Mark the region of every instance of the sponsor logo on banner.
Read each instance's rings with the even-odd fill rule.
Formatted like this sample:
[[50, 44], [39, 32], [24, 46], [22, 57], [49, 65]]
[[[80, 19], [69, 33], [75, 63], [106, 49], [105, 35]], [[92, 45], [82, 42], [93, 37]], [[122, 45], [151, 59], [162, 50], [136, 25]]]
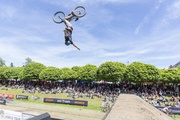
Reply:
[[73, 100], [65, 99], [51, 98], [44, 98], [44, 102], [53, 103], [57, 103], [66, 104], [75, 105], [88, 106], [88, 101], [78, 100]]
[[1, 120], [1, 118], [6, 118], [12, 120], [26, 120], [34, 117], [35, 115], [28, 114], [20, 112], [13, 111], [0, 109], [0, 119]]
[[24, 99], [28, 100], [28, 96], [22, 95], [16, 95], [16, 99]]
[[14, 95], [12, 94], [0, 94], [0, 98], [3, 97], [7, 98], [14, 99]]
[[6, 105], [6, 100], [0, 99], [0, 104]]

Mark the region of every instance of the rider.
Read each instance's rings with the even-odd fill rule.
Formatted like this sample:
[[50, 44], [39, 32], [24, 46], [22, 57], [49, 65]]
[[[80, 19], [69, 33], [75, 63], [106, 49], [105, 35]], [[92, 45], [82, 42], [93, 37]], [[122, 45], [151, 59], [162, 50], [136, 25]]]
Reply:
[[64, 31], [65, 41], [65, 45], [67, 45], [67, 46], [71, 44], [79, 50], [81, 49], [75, 45], [72, 40], [72, 33], [73, 29], [72, 24], [67, 20], [65, 19], [61, 20], [65, 23], [66, 27], [63, 31]]
[[167, 106], [163, 108], [162, 111], [167, 114], [171, 113], [170, 112], [170, 109], [168, 109], [172, 106]]

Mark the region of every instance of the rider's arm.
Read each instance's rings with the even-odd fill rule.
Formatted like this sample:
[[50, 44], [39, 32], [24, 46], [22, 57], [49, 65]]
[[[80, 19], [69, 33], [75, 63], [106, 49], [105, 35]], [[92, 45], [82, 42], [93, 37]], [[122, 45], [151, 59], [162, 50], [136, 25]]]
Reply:
[[69, 40], [73, 46], [79, 50], [81, 49], [75, 45], [72, 40]]
[[72, 45], [80, 51], [80, 48], [78, 47], [73, 43]]

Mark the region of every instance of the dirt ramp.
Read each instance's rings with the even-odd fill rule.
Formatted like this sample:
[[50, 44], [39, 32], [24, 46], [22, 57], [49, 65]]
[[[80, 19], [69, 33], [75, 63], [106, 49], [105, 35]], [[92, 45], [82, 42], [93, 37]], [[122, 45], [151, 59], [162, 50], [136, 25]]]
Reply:
[[172, 118], [165, 114], [160, 111], [146, 102], [144, 101], [139, 97], [135, 95], [123, 94], [121, 94], [118, 98], [112, 109], [108, 115], [105, 120], [173, 120]]

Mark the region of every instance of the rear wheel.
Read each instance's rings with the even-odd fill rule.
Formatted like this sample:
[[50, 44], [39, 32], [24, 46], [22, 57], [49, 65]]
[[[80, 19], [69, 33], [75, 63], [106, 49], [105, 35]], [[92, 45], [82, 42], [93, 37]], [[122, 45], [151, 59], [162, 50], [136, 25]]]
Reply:
[[78, 18], [82, 17], [86, 15], [86, 10], [83, 6], [79, 6], [75, 8], [73, 12]]
[[65, 17], [65, 13], [61, 11], [59, 11], [55, 13], [53, 17], [53, 21], [58, 24], [59, 24], [63, 22], [62, 19], [66, 18]]

